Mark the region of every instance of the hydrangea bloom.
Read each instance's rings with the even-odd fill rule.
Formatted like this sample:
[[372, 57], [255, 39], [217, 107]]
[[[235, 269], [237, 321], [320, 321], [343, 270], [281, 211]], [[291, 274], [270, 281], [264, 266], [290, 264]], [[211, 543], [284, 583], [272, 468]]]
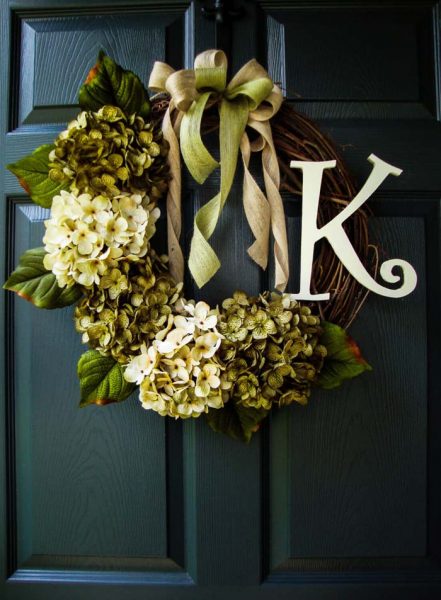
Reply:
[[[221, 365], [214, 357], [223, 337], [217, 330], [218, 310], [212, 310], [204, 301], [195, 305], [181, 302], [179, 315], [170, 316], [166, 328], [158, 333], [151, 347], [156, 353], [156, 366], [135, 380], [140, 384], [140, 401], [145, 409], [154, 410], [163, 416], [172, 416], [176, 418], [198, 417], [210, 408], [221, 408], [224, 404], [221, 388]], [[140, 354], [131, 360], [125, 370], [125, 378], [130, 381], [134, 380], [135, 374], [141, 374], [138, 365], [145, 360]]]
[[127, 381], [136, 383], [138, 385], [147, 377], [152, 373], [158, 358], [157, 350], [152, 345], [147, 349], [145, 345], [141, 349], [141, 354], [135, 357], [130, 363], [126, 369], [125, 373], [125, 377]]
[[138, 260], [148, 253], [148, 243], [155, 231], [155, 225], [160, 213], [159, 209], [149, 202], [148, 197], [140, 194], [123, 193], [111, 200], [103, 195], [94, 197], [87, 193], [78, 195], [72, 192], [62, 191], [53, 200], [51, 211], [51, 218], [45, 221], [46, 232], [43, 241], [47, 253], [44, 260], [44, 266], [56, 275], [58, 284], [63, 287], [78, 283], [85, 287], [100, 285], [101, 278], [105, 275], [106, 279], [103, 287], [112, 289], [111, 293], [116, 295], [122, 290], [127, 289], [127, 281], [123, 281], [118, 274], [117, 261], [125, 259]]

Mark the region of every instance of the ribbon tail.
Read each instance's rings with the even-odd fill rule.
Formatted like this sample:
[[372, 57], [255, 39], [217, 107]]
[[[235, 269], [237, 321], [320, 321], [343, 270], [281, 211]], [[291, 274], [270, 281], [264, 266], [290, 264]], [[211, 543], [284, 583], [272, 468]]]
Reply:
[[237, 164], [237, 158], [241, 139], [245, 129], [249, 113], [247, 99], [240, 97], [232, 101], [222, 100], [219, 111], [220, 115], [220, 122], [219, 126], [221, 185], [220, 192], [198, 211], [194, 220], [194, 230], [188, 263], [191, 274], [200, 288], [211, 279], [219, 268], [221, 263], [208, 241], [215, 229], [233, 182]]
[[220, 261], [215, 252], [208, 242], [216, 226], [221, 209], [221, 195], [220, 192], [214, 197], [197, 212], [194, 219], [194, 229], [188, 262], [189, 269], [195, 281], [199, 288], [203, 287], [215, 274], [221, 265]]
[[262, 163], [266, 192], [271, 211], [271, 227], [274, 239], [275, 279], [275, 288], [282, 293], [286, 288], [289, 277], [289, 258], [285, 215], [283, 203], [279, 190], [280, 180], [280, 173], [270, 125], [268, 121], [255, 121], [251, 119], [248, 124], [258, 132], [266, 142], [262, 152]]
[[201, 137], [201, 120], [208, 100], [212, 92], [206, 92], [199, 97], [192, 105], [190, 109], [183, 116], [180, 132], [181, 150], [183, 159], [191, 175], [198, 183], [202, 184], [211, 173], [219, 164], [212, 156], [205, 146]]
[[[179, 240], [181, 235], [182, 221], [181, 198], [181, 179], [180, 156], [179, 143], [171, 119], [171, 113], [174, 108], [171, 102], [164, 116], [162, 128], [164, 137], [169, 144], [168, 160], [171, 178], [169, 185], [167, 199], [167, 224], [169, 267], [172, 276], [176, 282], [182, 282], [184, 278], [184, 259]], [[180, 118], [178, 114], [179, 122]]]
[[256, 240], [247, 250], [250, 257], [263, 269], [267, 268], [268, 259], [269, 237], [271, 214], [269, 203], [254, 179], [249, 170], [249, 164], [251, 153], [251, 148], [248, 135], [244, 132], [240, 146], [244, 170], [243, 191], [243, 200], [244, 208], [248, 223]]
[[[275, 185], [269, 170], [265, 173], [265, 166], [264, 168], [264, 176], [267, 196], [271, 209], [271, 226], [274, 239], [275, 279], [274, 288], [281, 292], [285, 291], [289, 277], [289, 258], [287, 237], [286, 224], [283, 202], [279, 192], [278, 186]], [[262, 155], [262, 161], [265, 162], [267, 157], [265, 155], [271, 153], [270, 149], [264, 148]]]

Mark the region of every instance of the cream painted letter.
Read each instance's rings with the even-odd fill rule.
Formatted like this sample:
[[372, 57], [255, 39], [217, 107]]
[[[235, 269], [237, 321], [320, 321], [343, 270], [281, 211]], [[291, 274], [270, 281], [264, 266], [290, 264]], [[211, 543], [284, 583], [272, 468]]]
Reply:
[[[374, 280], [365, 268], [354, 249], [342, 226], [343, 222], [351, 216], [378, 188], [389, 174], [399, 176], [402, 171], [371, 154], [367, 160], [373, 164], [373, 168], [363, 187], [352, 201], [335, 217], [321, 228], [317, 228], [317, 216], [323, 172], [326, 168], [335, 168], [336, 160], [320, 162], [291, 161], [290, 167], [302, 169], [303, 175], [301, 253], [300, 290], [298, 294], [291, 294], [293, 298], [303, 300], [329, 300], [330, 293], [312, 294], [310, 290], [310, 284], [315, 243], [324, 237], [328, 240], [339, 259], [358, 282], [368, 289], [377, 294], [393, 298], [398, 298], [408, 295], [415, 289], [417, 281], [417, 275], [413, 267], [407, 262], [401, 259], [393, 259], [385, 261], [380, 267], [380, 275], [387, 283], [395, 283], [401, 280], [403, 285], [396, 289], [391, 289], [383, 286]], [[402, 272], [402, 277], [392, 273], [394, 267], [399, 267]]]

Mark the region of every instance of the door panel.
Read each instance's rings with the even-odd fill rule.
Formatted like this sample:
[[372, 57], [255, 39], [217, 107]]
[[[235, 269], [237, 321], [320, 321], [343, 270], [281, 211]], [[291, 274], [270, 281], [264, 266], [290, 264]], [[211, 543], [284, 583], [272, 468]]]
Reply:
[[[135, 399], [104, 413], [94, 406], [91, 410], [77, 410], [78, 390], [75, 364], [84, 348], [73, 327], [73, 309], [69, 308], [54, 313], [42, 311], [8, 296], [6, 300], [8, 320], [6, 353], [8, 470], [7, 537], [7, 559], [9, 574], [17, 579], [26, 579], [38, 569], [42, 579], [52, 580], [56, 572], [88, 579], [94, 569], [125, 572], [149, 582], [163, 578], [167, 582], [187, 583], [190, 579], [184, 568], [184, 538], [182, 456], [182, 434], [170, 434], [176, 427], [140, 409]], [[12, 34], [11, 47], [19, 51], [11, 54], [12, 86], [5, 162], [10, 162], [42, 143], [51, 141], [59, 130], [77, 113], [76, 100], [79, 86], [96, 59], [98, 50], [103, 49], [123, 64], [127, 64], [145, 80], [156, 58], [173, 62], [179, 67], [190, 43], [184, 44], [189, 8], [185, 3], [160, 11], [148, 6], [127, 10], [121, 5], [105, 10], [79, 5], [77, 9], [65, 10], [60, 5], [39, 10], [24, 5], [11, 13]], [[22, 194], [11, 177], [7, 176], [6, 239], [5, 243], [7, 270], [11, 270], [26, 249], [40, 245], [49, 211], [33, 205]]]
[[286, 8], [272, 8], [272, 2], [262, 2], [262, 19], [267, 32], [268, 67], [273, 69], [273, 77], [282, 83], [288, 99], [294, 101], [302, 111], [318, 118], [353, 118], [370, 119], [433, 118], [436, 114], [436, 80], [433, 35], [433, 2], [410, 2], [398, 8], [391, 2], [361, 2], [356, 6], [345, 7], [343, 2], [321, 9], [316, 6], [287, 8], [290, 3], [285, 3]]
[[[274, 419], [271, 435], [271, 487], [275, 504], [270, 511], [273, 516], [273, 544], [279, 548], [286, 548], [292, 558], [319, 557], [323, 558], [343, 557], [350, 559], [373, 557], [405, 557], [426, 555], [426, 517], [427, 379], [425, 372], [418, 372], [415, 366], [426, 359], [426, 310], [424, 300], [424, 220], [415, 218], [387, 218], [374, 220], [374, 226], [390, 244], [391, 256], [405, 256], [418, 271], [421, 283], [410, 301], [397, 306], [380, 297], [371, 298], [351, 331], [357, 340], [363, 339], [363, 351], [374, 366], [374, 372], [359, 382], [355, 381], [338, 390], [315, 394], [307, 408], [297, 407], [289, 412], [284, 419]], [[278, 522], [278, 516], [287, 502], [289, 507], [289, 528]], [[396, 340], [405, 340], [412, 331], [412, 343], [403, 348]], [[287, 464], [278, 460], [282, 455], [288, 457]]]
[[[295, 108], [315, 118], [342, 148], [343, 156], [362, 183], [371, 169], [366, 159], [371, 152], [404, 169], [402, 176], [386, 180], [371, 205], [376, 216], [371, 219], [372, 239], [381, 240], [381, 261], [398, 255], [413, 264], [420, 279], [414, 294], [395, 302], [371, 295], [351, 331], [374, 368], [373, 373], [333, 393], [316, 393], [306, 411], [299, 407], [272, 423], [269, 467], [271, 496], [276, 504], [269, 503], [272, 541], [269, 580], [288, 582], [307, 580], [347, 581], [353, 572], [362, 581], [439, 581], [439, 482], [438, 477], [439, 451], [431, 423], [439, 412], [439, 386], [435, 379], [439, 363], [439, 303], [439, 267], [430, 260], [440, 252], [435, 232], [439, 225], [439, 170], [436, 165], [440, 142], [436, 92], [439, 79], [432, 32], [437, 25], [438, 6], [417, 3], [401, 8], [365, 2], [356, 6], [277, 8], [266, 2], [262, 6], [269, 71], [281, 83]], [[291, 248], [293, 264], [298, 253], [298, 241]], [[297, 223], [289, 240], [299, 237]], [[296, 206], [292, 198], [286, 204]]]
[[[11, 295], [2, 295], [0, 308], [6, 323], [1, 365], [5, 366], [5, 403], [0, 428], [5, 440], [5, 457], [0, 467], [6, 493], [0, 497], [2, 521], [1, 596], [9, 600], [76, 598], [89, 599], [280, 598], [318, 600], [330, 598], [390, 598], [435, 600], [441, 594], [440, 439], [438, 433], [441, 417], [439, 380], [440, 324], [439, 214], [441, 191], [439, 104], [438, 4], [431, 2], [300, 2], [238, 0], [245, 14], [232, 23], [233, 72], [253, 56], [260, 59], [297, 109], [314, 118], [336, 142], [361, 186], [371, 169], [366, 159], [371, 152], [405, 170], [399, 178], [388, 178], [370, 204], [375, 215], [371, 220], [372, 237], [381, 242], [381, 261], [398, 255], [416, 268], [420, 280], [414, 294], [396, 301], [371, 295], [350, 331], [375, 369], [334, 392], [315, 392], [308, 406], [277, 411], [248, 446], [213, 433], [202, 420], [180, 423], [141, 410], [135, 395], [124, 404], [78, 410], [77, 359], [85, 348], [73, 328], [72, 309], [44, 312]], [[202, 2], [131, 0], [130, 5], [116, 0], [16, 0], [2, 3], [2, 122], [1, 163], [10, 163], [51, 140], [77, 112], [76, 93], [101, 48], [146, 80], [154, 60], [163, 60], [178, 68], [191, 66], [195, 54], [214, 45], [214, 24], [201, 16]], [[186, 295], [216, 303], [239, 287], [252, 294], [272, 287], [273, 265], [264, 274], [249, 260], [245, 249], [253, 242], [240, 205], [241, 179], [240, 171], [212, 242], [224, 268], [201, 292], [187, 278]], [[2, 172], [4, 199], [1, 218], [3, 279], [27, 248], [39, 246], [48, 212], [30, 203], [12, 176]], [[215, 173], [202, 188], [186, 178], [184, 189], [184, 248], [188, 250], [194, 213], [219, 189]], [[297, 290], [301, 200], [285, 194], [291, 265], [290, 292]], [[158, 239], [165, 251], [164, 214]]]

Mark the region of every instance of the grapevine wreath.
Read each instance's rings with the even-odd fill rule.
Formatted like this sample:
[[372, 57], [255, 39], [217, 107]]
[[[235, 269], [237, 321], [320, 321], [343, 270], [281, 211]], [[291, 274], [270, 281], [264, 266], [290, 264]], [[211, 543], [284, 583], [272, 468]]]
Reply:
[[[290, 160], [338, 160], [338, 170], [324, 173], [318, 223], [323, 225], [345, 207], [354, 195], [355, 187], [333, 146], [313, 124], [283, 101], [281, 92], [258, 62], [251, 60], [226, 84], [227, 62], [223, 52], [212, 50], [196, 56], [194, 69], [175, 72], [168, 64], [156, 62], [148, 85], [155, 93], [151, 98], [137, 75], [122, 68], [102, 52], [78, 94], [82, 111], [54, 141], [9, 166], [33, 201], [51, 211], [45, 223], [44, 247], [27, 250], [4, 286], [43, 309], [61, 308], [75, 303], [75, 327], [89, 347], [78, 362], [82, 406], [124, 401], [138, 385], [142, 407], [173, 418], [205, 417], [212, 428], [247, 442], [271, 410], [294, 403], [306, 404], [313, 387], [332, 388], [370, 368], [345, 330], [361, 308], [366, 293], [325, 244], [315, 258], [311, 289], [332, 292], [329, 302], [300, 303], [285, 291], [289, 275], [285, 216], [280, 191], [301, 196], [302, 184], [298, 172], [289, 168]], [[215, 306], [185, 298], [183, 290], [184, 257], [180, 247], [181, 225], [181, 157], [192, 177], [202, 184], [213, 170], [220, 169], [220, 192], [196, 213], [188, 263], [189, 271], [200, 288], [213, 276], [221, 264], [208, 242], [230, 192], [239, 154], [242, 158], [244, 175], [243, 192], [244, 209], [256, 242], [247, 250], [251, 259], [266, 269], [271, 232], [274, 243], [275, 289], [253, 297], [239, 290]], [[372, 272], [376, 265], [368, 241], [366, 212], [358, 211], [347, 222], [346, 231], [363, 262]], [[156, 223], [162, 210], [167, 212], [168, 256], [154, 250]], [[248, 166], [252, 152], [261, 154], [265, 194], [256, 182]], [[220, 164], [210, 155], [201, 137], [219, 131]]]

